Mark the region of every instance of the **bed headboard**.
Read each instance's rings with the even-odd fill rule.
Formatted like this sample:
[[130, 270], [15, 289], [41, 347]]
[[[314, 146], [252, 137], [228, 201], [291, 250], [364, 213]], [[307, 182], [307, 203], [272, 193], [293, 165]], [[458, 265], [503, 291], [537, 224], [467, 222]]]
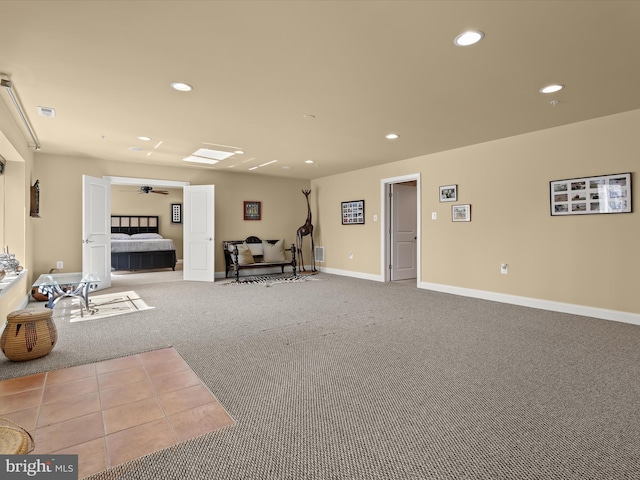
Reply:
[[125, 233], [129, 235], [139, 233], [159, 233], [158, 216], [140, 215], [111, 215], [111, 233]]

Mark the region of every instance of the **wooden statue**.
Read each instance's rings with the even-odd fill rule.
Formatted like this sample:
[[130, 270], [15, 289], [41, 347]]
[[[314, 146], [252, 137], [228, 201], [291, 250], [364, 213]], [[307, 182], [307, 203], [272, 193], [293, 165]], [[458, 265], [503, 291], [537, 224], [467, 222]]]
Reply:
[[297, 233], [298, 260], [300, 271], [306, 271], [304, 265], [302, 250], [303, 241], [303, 237], [309, 235], [311, 240], [312, 262], [312, 271], [316, 272], [314, 251], [315, 247], [314, 245], [312, 217], [309, 199], [310, 190], [302, 190], [302, 193], [305, 195], [307, 204], [308, 212], [306, 221], [304, 225], [298, 228]]

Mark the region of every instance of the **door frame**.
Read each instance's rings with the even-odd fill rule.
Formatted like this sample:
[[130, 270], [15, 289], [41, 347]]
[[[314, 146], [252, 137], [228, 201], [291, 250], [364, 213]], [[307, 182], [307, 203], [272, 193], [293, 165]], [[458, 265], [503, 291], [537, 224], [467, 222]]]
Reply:
[[381, 217], [380, 221], [381, 233], [381, 278], [383, 282], [391, 282], [391, 273], [389, 267], [391, 260], [390, 248], [391, 244], [391, 204], [389, 198], [389, 194], [391, 184], [408, 182], [409, 181], [416, 181], [416, 222], [417, 236], [416, 243], [417, 247], [416, 256], [416, 282], [419, 286], [421, 279], [421, 173], [415, 173], [406, 175], [381, 179]]
[[[148, 179], [132, 177], [122, 177], [103, 175], [101, 179], [109, 179], [111, 186], [116, 185], [147, 185], [155, 187], [172, 188], [181, 188], [184, 186], [189, 186], [191, 182], [185, 182], [169, 180]], [[88, 208], [90, 207], [88, 203], [89, 199], [85, 196], [83, 191], [83, 199], [82, 197], [83, 208]], [[110, 216], [112, 212], [110, 202], [107, 209], [108, 210], [107, 215]], [[84, 258], [82, 260], [84, 264]]]

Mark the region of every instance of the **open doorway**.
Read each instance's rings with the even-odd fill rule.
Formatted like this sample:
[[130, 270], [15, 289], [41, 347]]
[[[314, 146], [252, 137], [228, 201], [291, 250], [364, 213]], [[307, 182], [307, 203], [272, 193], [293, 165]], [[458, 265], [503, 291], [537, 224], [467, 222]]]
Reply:
[[[171, 201], [182, 204], [183, 189], [189, 187], [190, 182], [180, 182], [169, 180], [106, 176], [95, 180], [105, 187], [106, 191], [129, 189], [128, 193], [122, 193], [126, 198], [125, 204], [130, 211], [116, 211], [116, 215], [154, 215], [161, 214], [160, 220], [163, 224], [168, 237], [178, 237], [182, 249], [183, 225], [170, 225], [171, 210], [169, 200], [159, 205], [155, 202], [148, 208], [154, 208], [158, 211], [145, 211], [145, 204], [156, 196], [165, 199], [171, 198], [168, 194], [156, 195], [148, 195], [149, 192], [140, 193], [140, 187], [145, 186], [164, 193], [168, 189], [177, 192]], [[111, 272], [110, 243], [107, 239], [99, 259], [97, 255], [91, 255], [86, 252], [84, 246], [89, 243], [95, 246], [95, 237], [94, 232], [85, 231], [91, 223], [85, 219], [83, 225], [83, 241], [83, 271], [104, 271], [102, 276], [106, 279], [113, 276], [106, 273]], [[100, 227], [100, 231], [110, 231], [109, 218], [113, 214], [112, 209], [111, 194], [107, 194], [104, 198], [95, 199], [87, 192], [94, 191], [83, 187], [83, 212], [92, 212], [98, 207], [104, 217], [105, 227]], [[96, 218], [93, 214], [90, 218]], [[104, 286], [109, 286], [110, 282]]]
[[383, 279], [385, 282], [396, 281], [414, 281], [417, 286], [420, 279], [420, 173], [398, 177], [389, 178], [381, 180], [382, 194], [382, 206], [383, 218], [381, 224], [382, 253], [381, 251]]

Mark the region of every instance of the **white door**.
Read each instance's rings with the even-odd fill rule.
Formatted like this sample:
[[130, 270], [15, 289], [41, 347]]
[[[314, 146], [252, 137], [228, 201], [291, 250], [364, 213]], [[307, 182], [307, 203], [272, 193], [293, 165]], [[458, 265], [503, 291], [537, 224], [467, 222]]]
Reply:
[[391, 262], [392, 260], [391, 280], [397, 280], [412, 279], [417, 277], [417, 189], [415, 185], [391, 184], [392, 219], [392, 236], [391, 241], [392, 249]]
[[111, 287], [110, 223], [110, 180], [83, 175], [82, 249], [82, 270], [83, 276], [90, 274], [96, 275], [100, 279], [97, 289]]
[[213, 282], [215, 276], [214, 205], [214, 185], [184, 186], [183, 201], [184, 205], [183, 220], [184, 224], [183, 273], [184, 280]]

